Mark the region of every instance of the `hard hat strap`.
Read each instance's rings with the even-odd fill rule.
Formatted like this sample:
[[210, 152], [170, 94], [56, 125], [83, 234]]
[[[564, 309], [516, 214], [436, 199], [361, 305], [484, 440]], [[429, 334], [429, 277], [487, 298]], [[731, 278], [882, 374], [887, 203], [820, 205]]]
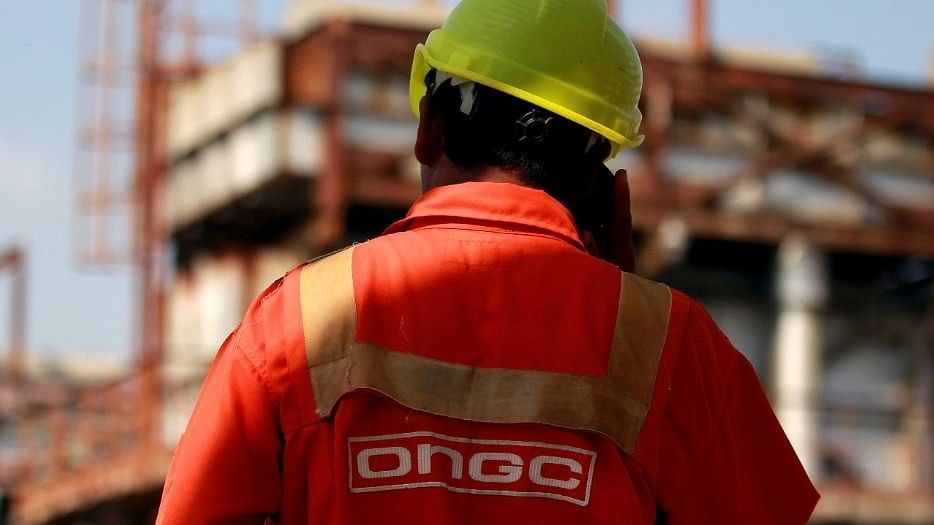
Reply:
[[[515, 120], [514, 124], [518, 138], [518, 142], [535, 147], [542, 147], [546, 145], [556, 123], [557, 115], [545, 109], [533, 106], [530, 110]], [[427, 93], [432, 96], [436, 95], [439, 89], [448, 81], [452, 87], [458, 88], [460, 96], [460, 102], [459, 111], [470, 120], [474, 119], [479, 111], [478, 100], [479, 91], [476, 83], [449, 73], [433, 68], [428, 73], [425, 78]], [[592, 132], [584, 150], [585, 155], [608, 142], [605, 137], [596, 132]]]
[[474, 112], [477, 94], [476, 87], [476, 83], [439, 70], [433, 70], [435, 73], [433, 81], [433, 85], [429, 87], [429, 93], [434, 95], [439, 87], [446, 81], [450, 81], [452, 87], [459, 87], [461, 98], [460, 112], [470, 117]]

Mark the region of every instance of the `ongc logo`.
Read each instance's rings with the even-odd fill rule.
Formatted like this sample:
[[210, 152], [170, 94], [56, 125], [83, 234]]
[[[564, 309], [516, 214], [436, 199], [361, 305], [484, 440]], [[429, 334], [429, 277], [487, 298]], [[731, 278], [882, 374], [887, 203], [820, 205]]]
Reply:
[[350, 492], [357, 493], [430, 487], [441, 487], [459, 493], [553, 498], [585, 506], [589, 501], [596, 456], [595, 452], [567, 446], [523, 441], [479, 440], [448, 436], [429, 432], [414, 432], [404, 434], [349, 438]]

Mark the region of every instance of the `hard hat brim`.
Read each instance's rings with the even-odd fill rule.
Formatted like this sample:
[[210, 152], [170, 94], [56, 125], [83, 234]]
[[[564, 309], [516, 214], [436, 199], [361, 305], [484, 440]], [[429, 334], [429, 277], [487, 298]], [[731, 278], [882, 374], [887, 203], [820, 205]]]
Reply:
[[418, 44], [415, 50], [410, 79], [410, 105], [415, 116], [419, 117], [419, 105], [422, 98], [426, 95], [427, 91], [424, 81], [426, 75], [433, 68], [492, 88], [553, 112], [593, 131], [608, 139], [613, 144], [608, 158], [614, 158], [621, 149], [638, 147], [642, 142], [645, 136], [639, 135], [629, 138], [614, 130], [579, 113], [544, 98], [512, 85], [497, 80], [466, 68], [447, 63], [432, 57], [427, 47], [423, 44]]

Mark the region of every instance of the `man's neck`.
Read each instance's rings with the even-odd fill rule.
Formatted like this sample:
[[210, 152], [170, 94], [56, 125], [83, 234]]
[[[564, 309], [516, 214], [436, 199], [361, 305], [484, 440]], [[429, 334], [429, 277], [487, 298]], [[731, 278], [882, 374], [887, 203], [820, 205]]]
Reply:
[[524, 186], [528, 186], [518, 175], [511, 171], [492, 166], [481, 166], [466, 168], [455, 165], [446, 158], [433, 167], [423, 167], [422, 174], [422, 190], [426, 192], [437, 187], [468, 182], [488, 182], [509, 183]]

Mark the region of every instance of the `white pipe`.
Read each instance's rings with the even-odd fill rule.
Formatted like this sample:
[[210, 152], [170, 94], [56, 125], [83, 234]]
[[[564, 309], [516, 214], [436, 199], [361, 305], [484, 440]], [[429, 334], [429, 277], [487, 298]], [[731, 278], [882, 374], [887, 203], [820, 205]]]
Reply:
[[773, 379], [773, 399], [776, 412], [795, 450], [812, 479], [818, 474], [819, 456], [819, 409], [822, 370], [822, 325], [821, 312], [827, 301], [828, 289], [826, 261], [824, 255], [801, 237], [791, 236], [782, 241], [778, 251], [777, 291], [780, 307], [775, 336]]

